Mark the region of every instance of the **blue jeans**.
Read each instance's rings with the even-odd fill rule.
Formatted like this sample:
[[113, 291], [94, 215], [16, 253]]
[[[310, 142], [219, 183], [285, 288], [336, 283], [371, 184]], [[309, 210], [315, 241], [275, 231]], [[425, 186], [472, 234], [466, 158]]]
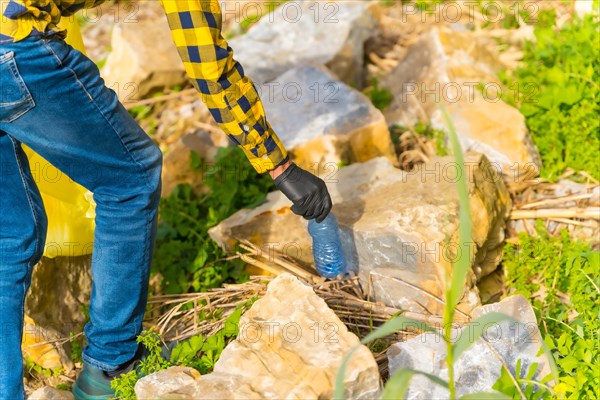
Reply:
[[93, 192], [96, 205], [96, 224], [92, 263], [92, 290], [90, 304], [90, 322], [84, 327], [88, 345], [83, 350], [83, 361], [108, 372], [133, 358], [137, 348], [136, 337], [140, 332], [147, 299], [149, 274], [156, 230], [157, 210], [160, 196], [162, 155], [158, 148], [120, 104], [114, 91], [106, 88], [96, 65], [85, 56], [58, 38], [31, 37], [16, 43], [0, 43], [0, 399], [16, 399], [24, 397], [21, 343], [25, 296], [29, 286], [33, 267], [41, 258], [45, 244], [47, 222], [41, 198], [20, 143], [26, 144], [72, 179]]

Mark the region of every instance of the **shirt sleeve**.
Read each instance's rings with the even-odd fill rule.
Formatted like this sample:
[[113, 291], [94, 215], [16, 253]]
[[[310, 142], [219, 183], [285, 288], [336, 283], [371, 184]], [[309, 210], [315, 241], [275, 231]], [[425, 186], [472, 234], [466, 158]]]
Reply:
[[251, 79], [245, 76], [242, 66], [233, 57], [233, 52], [221, 33], [222, 22], [220, 6], [218, 0], [160, 0], [165, 10], [173, 39], [184, 64], [188, 76], [192, 81], [215, 120], [232, 141], [243, 149], [250, 162], [257, 172], [262, 173], [273, 169], [287, 161], [288, 157], [286, 150], [267, 121], [261, 100]]

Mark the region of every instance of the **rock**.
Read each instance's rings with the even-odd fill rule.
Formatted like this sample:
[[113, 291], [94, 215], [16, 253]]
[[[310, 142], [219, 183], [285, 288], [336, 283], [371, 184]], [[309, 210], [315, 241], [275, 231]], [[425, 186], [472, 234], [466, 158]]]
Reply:
[[243, 66], [246, 73], [258, 84], [268, 82], [290, 69], [305, 63], [314, 63], [326, 65], [346, 82], [361, 87], [364, 60], [363, 44], [373, 33], [376, 21], [368, 10], [369, 6], [368, 2], [342, 1], [331, 3], [316, 1], [286, 2], [270, 14], [265, 16], [244, 35], [230, 40], [230, 46], [235, 50], [235, 57]]
[[[363, 288], [376, 300], [391, 306], [419, 312], [425, 309], [434, 314], [442, 313], [446, 270], [455, 258], [458, 222], [458, 201], [455, 182], [457, 168], [451, 157], [433, 158], [428, 164], [409, 173], [394, 168], [388, 159], [380, 158], [342, 168], [328, 183], [334, 206], [333, 211], [339, 220], [344, 251], [351, 268], [357, 269]], [[475, 282], [495, 270], [501, 258], [505, 222], [512, 202], [503, 182], [486, 157], [478, 154], [471, 154], [466, 159], [473, 226], [474, 256], [473, 270], [469, 277], [460, 308], [467, 313], [479, 304]], [[281, 193], [275, 192], [268, 195], [267, 202], [253, 210], [241, 210], [209, 231], [212, 238], [228, 251], [232, 251], [237, 238], [246, 238], [267, 251], [279, 251], [305, 265], [312, 265], [311, 241], [304, 220], [294, 215], [289, 209], [290, 203]]]
[[155, 20], [133, 23], [122, 22], [115, 25], [112, 35], [112, 49], [101, 72], [107, 86], [115, 91], [122, 102], [131, 102], [139, 100], [154, 90], [168, 88], [186, 83], [186, 77], [183, 64], [175, 46], [171, 39], [171, 34], [166, 18], [156, 18]]
[[[82, 311], [82, 307], [88, 307], [91, 291], [91, 256], [76, 256], [82, 252], [82, 244], [73, 243], [69, 243], [70, 247], [63, 247], [64, 255], [51, 259], [45, 258], [34, 268], [31, 286], [26, 299], [25, 310], [36, 322], [40, 327], [54, 329], [63, 336], [69, 336], [69, 331], [78, 331], [86, 321], [86, 317]], [[83, 244], [87, 246], [92, 244]]]
[[74, 400], [74, 396], [71, 392], [63, 390], [59, 390], [52, 387], [46, 386], [38, 389], [29, 396], [27, 400]]
[[158, 399], [182, 387], [192, 384], [202, 377], [198, 371], [192, 368], [180, 366], [175, 366], [167, 369], [159, 371], [148, 376], [142, 378], [135, 384], [135, 392], [138, 399]]
[[173, 144], [169, 148], [167, 153], [164, 157], [162, 175], [162, 196], [168, 196], [177, 185], [186, 183], [190, 184], [196, 194], [201, 194], [206, 193], [207, 189], [203, 184], [203, 171], [198, 171], [191, 168], [191, 151], [196, 152], [201, 158], [210, 163], [214, 162], [216, 157], [217, 149], [210, 135], [201, 129], [193, 133], [186, 134]]
[[[525, 377], [534, 362], [539, 364], [532, 379], [539, 381], [551, 372], [548, 358], [544, 354], [537, 356], [540, 350], [542, 338], [536, 323], [535, 315], [531, 306], [525, 298], [519, 295], [509, 297], [498, 303], [479, 307], [472, 312], [474, 318], [493, 311], [506, 314], [519, 322], [503, 322], [492, 325], [484, 332], [486, 341], [479, 337], [455, 362], [455, 381], [457, 385], [457, 397], [472, 393], [493, 391], [492, 387], [500, 376], [502, 365], [499, 358], [507, 365], [514, 376], [518, 359], [522, 361], [521, 378]], [[387, 353], [391, 375], [400, 368], [409, 368], [435, 375], [445, 380], [449, 379], [445, 361], [446, 353], [446, 344], [435, 333], [425, 333], [407, 341], [394, 344], [388, 349]], [[406, 399], [448, 398], [449, 394], [447, 390], [430, 382], [427, 378], [418, 375], [412, 378]], [[473, 335], [471, 326], [453, 330], [453, 340], [463, 335]]]
[[263, 94], [263, 102], [270, 123], [287, 149], [291, 150], [295, 162], [301, 166], [319, 174], [330, 174], [341, 161], [363, 162], [375, 157], [384, 156], [396, 163], [396, 158], [387, 123], [382, 114], [363, 94], [340, 82], [324, 68], [314, 65], [306, 65], [292, 69], [280, 76], [272, 84], [277, 85], [272, 96]]
[[[501, 167], [510, 178], [519, 180], [529, 173], [537, 174], [541, 163], [537, 149], [533, 144], [522, 115], [517, 110], [500, 99], [500, 93], [509, 89], [502, 86], [496, 75], [503, 64], [489, 48], [486, 39], [472, 32], [457, 32], [447, 28], [433, 28], [422, 36], [420, 40], [409, 49], [408, 53], [398, 66], [383, 79], [382, 85], [393, 92], [394, 99], [384, 113], [388, 122], [411, 126], [420, 121], [429, 122], [436, 128], [442, 129], [446, 127], [440, 108], [440, 103], [445, 106], [456, 128], [464, 150], [483, 152], [492, 163]], [[478, 89], [483, 82], [483, 89]]]
[[49, 329], [45, 329], [37, 325], [33, 319], [25, 314], [24, 323], [22, 345], [23, 356], [43, 368], [48, 369], [55, 370], [61, 367], [67, 371], [73, 370], [73, 364], [62, 347], [46, 342], [62, 338], [56, 332]]
[[[541, 159], [528, 131], [524, 116], [515, 108], [500, 100], [493, 102], [484, 98], [480, 95], [476, 95], [471, 101], [460, 101], [447, 104], [447, 111], [456, 129], [462, 148], [466, 151], [474, 151], [486, 154], [492, 163], [505, 174], [510, 181], [519, 182], [538, 175], [541, 164]], [[438, 110], [434, 114], [431, 119], [432, 126], [437, 129], [447, 129], [442, 112]]]
[[[162, 394], [166, 398], [195, 399], [316, 399], [332, 398], [333, 393], [333, 383], [342, 359], [350, 349], [359, 344], [359, 340], [338, 318], [322, 299], [315, 294], [312, 288], [287, 272], [275, 278], [268, 286], [266, 294], [260, 299], [240, 318], [238, 338], [224, 349], [212, 372], [187, 385]], [[368, 348], [364, 345], [359, 347], [350, 360], [344, 382], [346, 391], [345, 398], [360, 399], [376, 398], [380, 393], [380, 380], [377, 363]], [[142, 380], [151, 381], [156, 390], [163, 385], [171, 385], [171, 383], [151, 377]], [[138, 392], [136, 387], [137, 398], [145, 398]]]

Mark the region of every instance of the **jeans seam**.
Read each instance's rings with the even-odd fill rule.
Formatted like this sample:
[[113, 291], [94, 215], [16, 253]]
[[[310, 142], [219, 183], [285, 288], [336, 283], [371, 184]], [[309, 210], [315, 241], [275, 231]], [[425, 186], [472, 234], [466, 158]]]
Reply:
[[124, 148], [131, 159], [140, 169], [144, 176], [145, 184], [149, 189], [153, 189], [150, 183], [150, 180], [147, 174], [146, 170], [143, 166], [131, 153], [128, 147], [127, 147], [118, 131], [108, 119], [105, 114], [98, 105], [91, 94], [89, 93], [84, 84], [80, 80], [74, 70], [64, 65], [60, 59], [51, 47], [44, 41], [44, 46], [52, 53], [58, 62], [59, 66], [69, 71], [72, 75], [78, 84], [88, 96], [91, 102], [106, 122], [111, 128], [118, 138]]
[[29, 185], [27, 184], [23, 174], [22, 164], [17, 154], [17, 145], [15, 140], [11, 137], [9, 137], [12, 143], [16, 161], [19, 170], [19, 174], [24, 187], [30, 210], [34, 220], [35, 229], [36, 243], [34, 251], [34, 255], [28, 264], [28, 268], [32, 268], [32, 262], [33, 258], [37, 258], [39, 251], [39, 246], [40, 242], [39, 237], [39, 222], [34, 209], [33, 204], [29, 190]]

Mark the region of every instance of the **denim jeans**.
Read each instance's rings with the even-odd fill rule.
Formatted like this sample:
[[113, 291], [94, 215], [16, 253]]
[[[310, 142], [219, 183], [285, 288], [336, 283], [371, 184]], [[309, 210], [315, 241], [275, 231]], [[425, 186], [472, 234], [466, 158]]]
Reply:
[[16, 43], [0, 43], [0, 399], [16, 399], [24, 397], [21, 344], [25, 296], [30, 284], [33, 267], [41, 258], [45, 244], [47, 222], [41, 197], [32, 177], [28, 162], [20, 143], [26, 144], [72, 179], [92, 192], [96, 205], [96, 224], [92, 263], [92, 289], [89, 312], [90, 320], [84, 330], [87, 340], [83, 353], [83, 361], [106, 371], [113, 370], [133, 357], [137, 349], [136, 336], [140, 333], [147, 299], [149, 272], [156, 231], [157, 211], [160, 196], [162, 153], [119, 102], [115, 92], [105, 87], [96, 65], [85, 56], [57, 37], [31, 37]]

